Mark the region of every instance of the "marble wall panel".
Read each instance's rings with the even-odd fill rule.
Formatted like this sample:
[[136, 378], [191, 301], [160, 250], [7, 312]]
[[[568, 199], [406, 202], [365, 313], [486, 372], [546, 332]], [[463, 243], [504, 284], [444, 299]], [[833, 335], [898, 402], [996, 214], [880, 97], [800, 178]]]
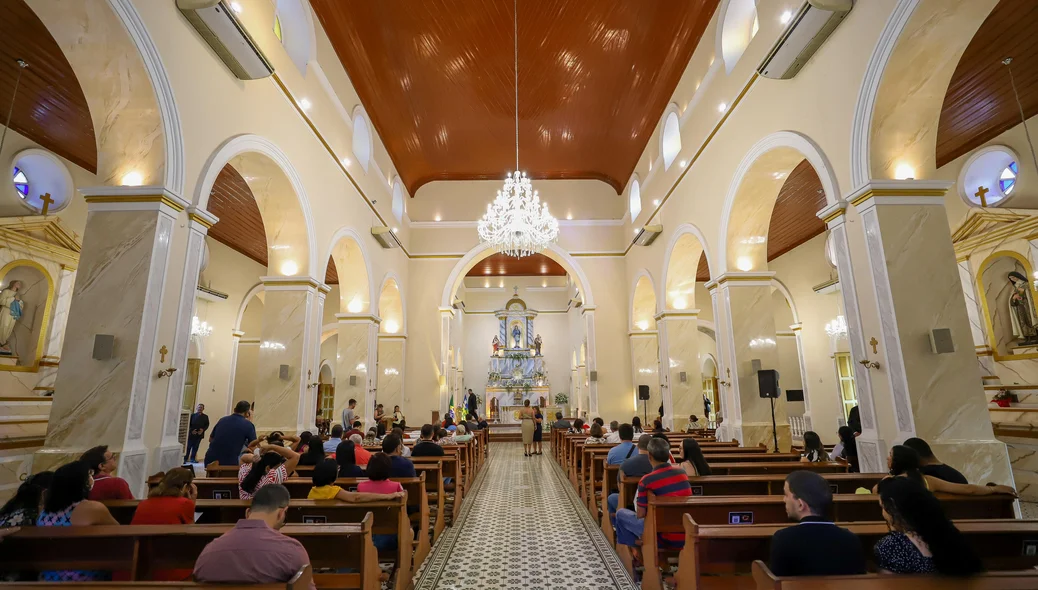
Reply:
[[[382, 403], [387, 413], [392, 413], [394, 405], [399, 405], [411, 424], [421, 424], [425, 417], [413, 416], [407, 417], [408, 408], [404, 402], [403, 393], [404, 353], [405, 340], [401, 338], [389, 338], [379, 337], [378, 345], [377, 403]], [[455, 405], [460, 401], [455, 397]]]
[[990, 357], [983, 357], [992, 363], [993, 372], [1003, 384], [1027, 384], [1038, 385], [1038, 359], [1020, 359], [1004, 360], [996, 362]]
[[967, 315], [970, 322], [971, 333], [975, 347], [987, 345], [986, 330], [982, 318], [982, 310], [976, 292], [976, 284], [968, 260], [963, 260], [958, 262], [960, 281], [965, 299]]
[[639, 386], [644, 385], [649, 387], [650, 397], [648, 401], [639, 400], [637, 404], [637, 415], [641, 416], [644, 424], [647, 418], [649, 424], [659, 416], [659, 407], [662, 403], [662, 396], [660, 384], [658, 361], [659, 362], [657, 337], [655, 333], [650, 334], [635, 334], [630, 337], [632, 361], [632, 375], [634, 383], [634, 396], [637, 400], [637, 391]]
[[1006, 444], [1016, 488], [1022, 501], [1034, 502], [1038, 501], [1038, 439], [1003, 436], [999, 435], [998, 439]]
[[[296, 431], [302, 383], [306, 378], [306, 368], [303, 364], [308, 307], [314, 304], [314, 293], [306, 289], [292, 290], [268, 287], [265, 291], [262, 334], [259, 350], [256, 383], [254, 421], [258, 431], [282, 430], [287, 432]], [[279, 373], [281, 365], [288, 365], [288, 379], [282, 379]]]
[[[702, 361], [699, 349], [699, 339], [698, 322], [696, 318], [682, 319], [667, 318], [660, 323], [665, 325], [667, 344], [667, 362], [669, 373], [668, 380], [673, 406], [674, 431], [680, 431], [686, 427], [689, 414], [695, 414], [701, 421], [705, 421], [701, 373]], [[686, 378], [685, 382], [681, 382], [681, 373], [685, 373]]]
[[38, 448], [25, 448], [0, 451], [0, 504], [6, 502], [15, 492], [25, 477], [32, 473], [33, 454]]
[[[338, 326], [337, 361], [335, 385], [335, 408], [333, 414], [333, 420], [337, 421], [347, 407], [349, 398], [356, 399], [358, 403], [356, 411], [358, 415], [365, 411], [365, 400], [367, 395], [369, 343], [368, 336], [371, 322], [340, 322]], [[351, 376], [355, 377], [355, 385], [350, 385]], [[370, 421], [372, 415], [363, 416]]]

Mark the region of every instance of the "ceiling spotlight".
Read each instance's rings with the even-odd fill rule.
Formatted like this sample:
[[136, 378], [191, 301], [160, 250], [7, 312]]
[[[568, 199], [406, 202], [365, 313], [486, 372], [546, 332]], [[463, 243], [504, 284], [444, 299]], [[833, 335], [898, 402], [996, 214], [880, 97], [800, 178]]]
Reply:
[[492, 274], [492, 270], [489, 267], [484, 269], [484, 274], [488, 275]]
[[781, 24], [788, 24], [791, 19], [793, 15], [790, 10], [786, 10], [781, 14], [779, 19]]
[[342, 164], [347, 167], [351, 165], [352, 163], [351, 159], [345, 156], [342, 160]]
[[718, 111], [724, 113], [727, 108], [727, 104], [723, 102], [718, 105]]
[[568, 214], [567, 215], [567, 220], [571, 220], [573, 219], [573, 215], [570, 213]]
[[303, 111], [308, 111], [312, 105], [310, 101], [306, 98], [301, 98], [298, 103], [300, 107]]
[[657, 207], [660, 205], [660, 201], [659, 199], [655, 199], [654, 201], [653, 199], [653, 206]]
[[241, 14], [242, 10], [242, 5], [238, 2], [231, 2], [230, 5], [230, 9], [237, 14]]
[[434, 218], [435, 221], [437, 222], [441, 221], [441, 217], [440, 215], [436, 215]]
[[391, 231], [394, 233], [397, 233], [398, 229], [397, 227], [393, 227]]
[[121, 180], [121, 185], [126, 186], [139, 186], [143, 185], [144, 180], [142, 174], [137, 171], [130, 171], [123, 176]]
[[682, 168], [686, 168], [687, 166], [687, 161], [685, 160], [681, 160], [679, 163], [680, 167]]

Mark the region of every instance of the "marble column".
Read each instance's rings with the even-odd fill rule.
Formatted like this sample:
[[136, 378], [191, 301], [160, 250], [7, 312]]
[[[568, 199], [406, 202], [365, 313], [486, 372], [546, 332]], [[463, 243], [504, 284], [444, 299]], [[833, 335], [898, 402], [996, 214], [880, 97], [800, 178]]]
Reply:
[[235, 378], [237, 367], [238, 356], [242, 338], [246, 332], [239, 330], [232, 330], [232, 345], [230, 353], [229, 375], [226, 402], [226, 406], [223, 411], [222, 415], [229, 415], [232, 411], [234, 406], [238, 400], [234, 400], [235, 384]]
[[[631, 370], [634, 389], [632, 395], [636, 403], [636, 414], [642, 418], [643, 426], [648, 430], [658, 416], [658, 411], [661, 400], [661, 382], [659, 371], [658, 335], [656, 330], [629, 332], [631, 356]], [[649, 387], [650, 397], [647, 401], [638, 398], [638, 391], [641, 386]]]
[[584, 340], [586, 351], [586, 357], [584, 361], [587, 388], [588, 404], [587, 408], [591, 415], [595, 415], [599, 412], [598, 395], [596, 348], [595, 323], [595, 307], [583, 307], [582, 312], [582, 317], [584, 321]]
[[62, 265], [60, 273], [55, 282], [55, 295], [45, 344], [39, 367], [39, 378], [34, 389], [37, 395], [42, 395], [49, 391], [54, 391], [66, 329], [70, 304], [77, 271], [75, 267]]
[[[882, 401], [893, 408], [894, 424], [880, 424], [880, 438], [889, 446], [912, 436], [924, 438], [943, 461], [960, 469], [971, 482], [1013, 483], [1006, 446], [994, 437], [973, 345], [969, 319], [944, 204], [945, 193], [951, 185], [943, 181], [903, 181], [871, 181], [848, 198], [861, 217], [860, 229], [864, 234], [871, 283], [878, 311], [879, 324], [865, 328], [880, 335], [876, 346], [880, 367], [871, 369], [877, 379], [886, 380], [891, 397]], [[932, 329], [949, 329], [955, 350], [939, 354], [932, 351], [930, 341]]]
[[[441, 329], [439, 370], [438, 377], [440, 402], [439, 406], [441, 418], [447, 415], [449, 402], [449, 389], [448, 378], [450, 366], [450, 349], [452, 338], [452, 332], [451, 328], [455, 313], [452, 307], [439, 308]], [[386, 412], [392, 412], [392, 406], [386, 406]], [[378, 376], [378, 380], [381, 384], [382, 379]], [[381, 346], [381, 340], [378, 345]]]
[[[404, 388], [404, 368], [406, 341], [406, 336], [398, 334], [378, 334], [378, 373], [376, 377], [378, 384], [378, 403], [383, 403], [387, 413], [392, 413], [394, 405], [400, 405], [403, 412], [409, 423], [420, 425], [425, 422], [425, 417], [415, 416], [407, 416], [409, 408], [405, 407]], [[455, 406], [460, 402], [455, 398]]]
[[[369, 314], [335, 314], [338, 321], [338, 340], [335, 394], [335, 407], [333, 418], [340, 416], [348, 404], [348, 399], [356, 399], [358, 403], [358, 414], [366, 419], [365, 427], [375, 426], [373, 419], [375, 403], [378, 327], [381, 319]], [[387, 412], [393, 409], [388, 407]]]
[[[136, 496], [144, 494], [148, 448], [143, 444], [149, 387], [153, 385], [163, 355], [157, 344], [158, 325], [170, 251], [171, 234], [178, 215], [188, 205], [184, 200], [160, 187], [103, 187], [79, 189], [86, 198], [88, 209], [80, 261], [70, 305], [45, 445], [34, 457], [34, 471], [48, 470], [77, 458], [86, 449], [104, 443], [117, 455], [117, 474], [127, 480]], [[101, 340], [107, 335], [115, 338], [111, 354], [95, 359], [95, 338]]]
[[311, 366], [315, 351], [312, 340], [319, 337], [319, 332], [314, 333], [314, 318], [318, 312], [318, 292], [323, 286], [314, 279], [303, 277], [278, 277], [269, 276], [260, 278], [264, 286], [264, 303], [253, 418], [257, 431], [261, 433], [277, 430], [293, 433], [308, 429], [314, 420], [316, 387], [309, 387], [318, 379]]
[[[733, 400], [738, 408], [731, 427], [742, 436], [734, 436], [745, 446], [754, 446], [763, 443], [773, 449], [774, 443], [771, 404], [769, 400], [760, 398], [757, 373], [753, 361], [759, 361], [761, 369], [779, 369], [777, 338], [771, 301], [773, 272], [741, 272], [724, 274], [716, 279], [720, 300], [725, 309], [724, 314], [727, 329]], [[780, 396], [774, 403], [774, 420], [779, 449], [784, 451], [790, 449], [791, 441], [785, 398]]]
[[155, 471], [165, 471], [183, 464], [184, 448], [179, 439], [179, 430], [187, 363], [198, 281], [205, 245], [205, 237], [209, 228], [218, 221], [216, 217], [201, 209], [190, 207], [188, 211], [188, 239], [186, 255], [176, 307], [176, 323], [169, 366], [178, 368], [167, 380], [160, 446], [152, 449], [152, 456], [149, 463]]
[[[848, 327], [848, 340], [854, 369], [855, 385], [863, 433], [856, 439], [861, 472], [886, 472], [886, 456], [889, 449], [880, 437], [876, 406], [874, 399], [872, 372], [862, 364], [861, 360], [869, 360], [866, 336], [856, 277], [864, 273], [863, 261], [859, 259], [852, 260], [847, 221], [848, 202], [841, 200], [818, 212], [817, 216], [827, 224], [836, 264], [846, 322]], [[867, 256], [863, 253], [857, 253], [861, 259]], [[871, 283], [866, 279], [863, 284]]]
[[696, 414], [702, 421], [706, 421], [702, 390], [701, 361], [699, 350], [698, 310], [689, 310], [679, 311], [667, 310], [655, 316], [659, 335], [659, 366], [662, 372], [661, 383], [665, 384], [663, 395], [666, 426], [676, 431], [682, 431], [686, 427], [689, 415]]
[[725, 305], [720, 301], [718, 283], [712, 280], [705, 285], [710, 295], [714, 321], [716, 348], [716, 360], [719, 407], [715, 409], [715, 423], [718, 415], [722, 418], [722, 422], [717, 428], [718, 439], [722, 441], [729, 441], [733, 439], [741, 440], [741, 432], [737, 437], [733, 427], [734, 421], [740, 405], [734, 402], [734, 391], [731, 385], [731, 374], [729, 356], [731, 348], [731, 334], [725, 314]]
[[798, 365], [797, 369], [799, 372], [804, 399], [804, 412], [803, 417], [805, 430], [813, 430], [813, 423], [810, 398], [810, 385], [808, 380], [805, 360], [804, 355], [802, 324], [798, 323], [789, 326], [794, 335], [797, 354]]
[[[957, 260], [960, 280], [965, 300], [967, 314], [970, 324], [971, 334], [982, 376], [996, 376], [995, 362], [993, 357], [994, 351], [989, 344], [986, 337], [986, 331], [983, 318], [984, 314], [976, 289], [976, 280], [971, 268], [969, 255]], [[1034, 241], [1030, 241], [1029, 259], [1033, 260], [1035, 252]]]

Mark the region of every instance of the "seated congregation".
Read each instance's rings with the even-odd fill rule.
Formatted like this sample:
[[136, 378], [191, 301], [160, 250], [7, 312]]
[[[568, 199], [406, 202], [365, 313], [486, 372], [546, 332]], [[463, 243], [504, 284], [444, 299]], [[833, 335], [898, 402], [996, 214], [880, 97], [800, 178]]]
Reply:
[[589, 425], [579, 418], [571, 422], [560, 415], [552, 425], [553, 454], [633, 577], [640, 578], [642, 588], [785, 588], [785, 578], [832, 578], [832, 587], [883, 588], [906, 575], [922, 587], [1035, 587], [1038, 557], [1020, 548], [1038, 537], [1038, 522], [1016, 520], [1014, 488], [993, 483], [971, 484], [955, 467], [941, 463], [925, 440], [913, 437], [889, 450], [886, 474], [858, 473], [856, 432], [848, 426], [839, 427], [839, 444], [826, 448], [815, 431], [804, 432], [803, 445], [781, 453], [717, 440], [712, 430], [698, 427], [670, 433], [658, 419], [652, 432], [642, 432], [638, 418], [622, 424], [595, 418]]
[[77, 460], [27, 478], [0, 511], [0, 533], [6, 550], [0, 560], [0, 570], [6, 582], [73, 582], [110, 581], [117, 584], [150, 581], [166, 581], [198, 584], [277, 585], [282, 588], [360, 588], [373, 590], [388, 582], [392, 588], [410, 588], [412, 576], [457, 510], [465, 491], [486, 455], [486, 433], [474, 414], [455, 425], [450, 418], [411, 433], [398, 426], [387, 433], [380, 425], [363, 434], [356, 421], [352, 432], [335, 423], [328, 434], [272, 432], [256, 436], [249, 402], [238, 402], [233, 413], [218, 421], [210, 437], [206, 465], [198, 477], [192, 463], [150, 477], [147, 498], [135, 499], [127, 482], [113, 474], [116, 462], [105, 445], [90, 449]]

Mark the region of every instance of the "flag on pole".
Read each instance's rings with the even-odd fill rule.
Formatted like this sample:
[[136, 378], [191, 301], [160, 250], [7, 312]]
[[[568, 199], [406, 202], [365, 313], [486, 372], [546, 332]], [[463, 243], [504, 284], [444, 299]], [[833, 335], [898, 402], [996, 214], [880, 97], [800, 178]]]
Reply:
[[453, 392], [451, 392], [449, 402], [447, 415], [453, 420], [454, 418], [454, 401]]

